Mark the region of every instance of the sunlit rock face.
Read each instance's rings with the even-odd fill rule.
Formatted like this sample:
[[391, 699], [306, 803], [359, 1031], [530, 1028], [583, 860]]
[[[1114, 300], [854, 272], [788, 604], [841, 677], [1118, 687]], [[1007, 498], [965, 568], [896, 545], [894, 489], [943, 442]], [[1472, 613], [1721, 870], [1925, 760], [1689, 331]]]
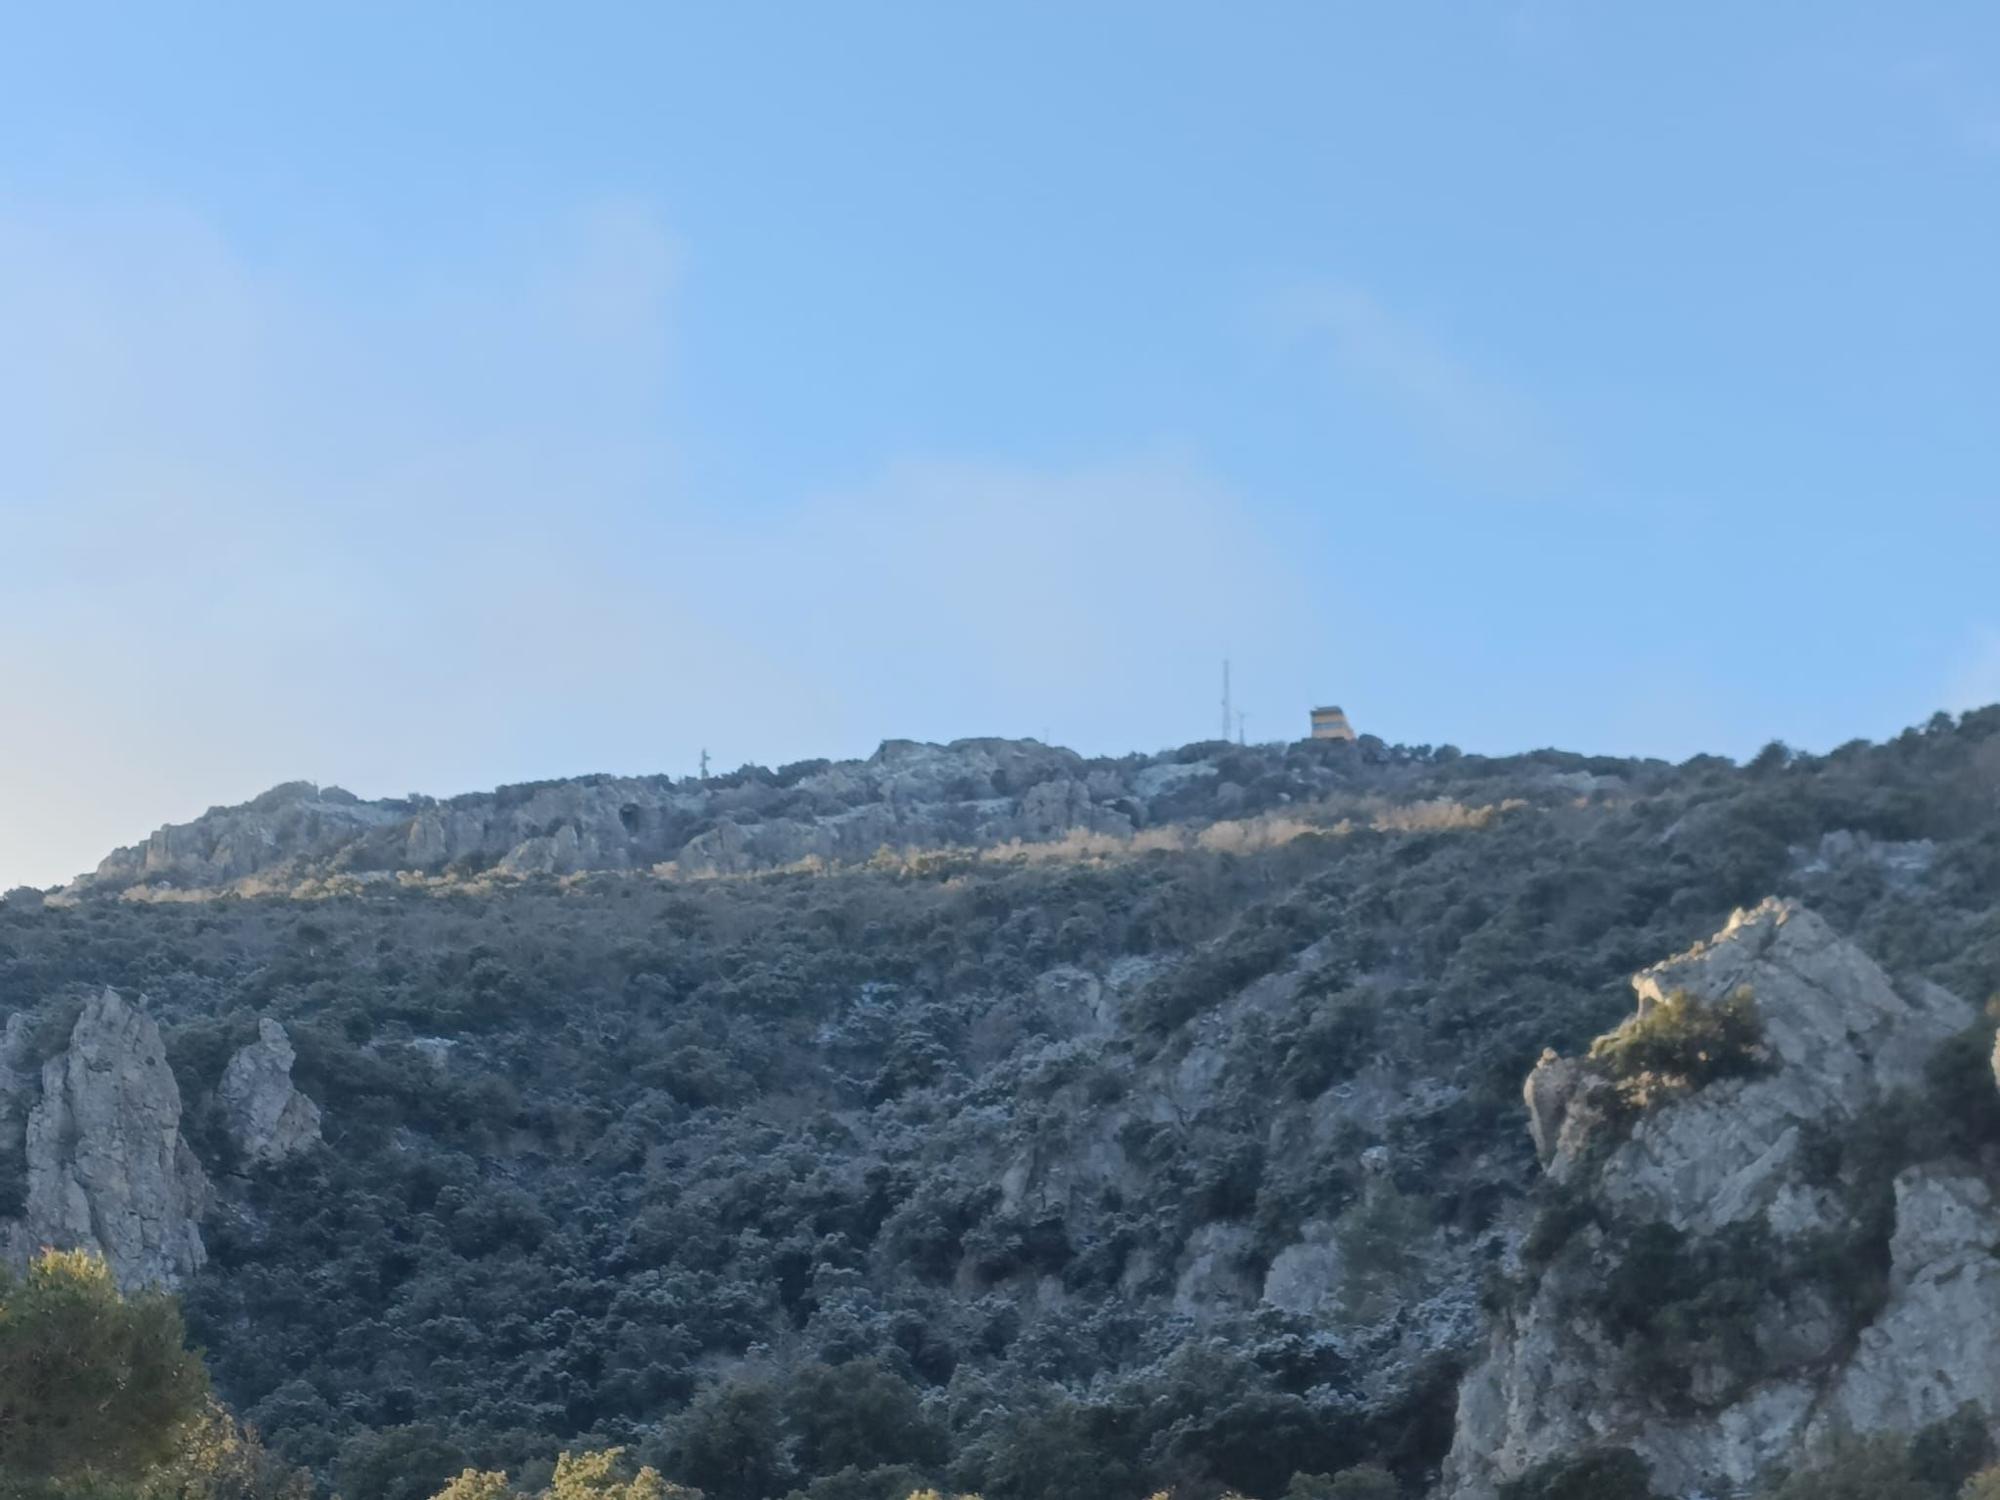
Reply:
[[[1595, 1190], [1622, 1213], [1702, 1232], [1767, 1213], [1797, 1182], [1793, 1164], [1805, 1128], [1830, 1115], [1850, 1119], [1888, 1090], [1918, 1085], [1925, 1060], [1942, 1040], [1970, 1024], [1973, 1012], [1961, 1000], [1921, 981], [1899, 988], [1877, 964], [1797, 903], [1768, 900], [1753, 910], [1738, 912], [1715, 940], [1635, 975], [1633, 985], [1641, 1011], [1678, 991], [1715, 1005], [1742, 989], [1753, 995], [1773, 1067], [1757, 1077], [1726, 1079], [1644, 1116], [1595, 1172]], [[1559, 1182], [1588, 1174], [1596, 1131], [1565, 1119], [1546, 1170]]]
[[320, 1111], [316, 1105], [293, 1085], [291, 1071], [296, 1054], [282, 1025], [268, 1016], [260, 1022], [258, 1040], [240, 1049], [228, 1063], [218, 1089], [218, 1099], [234, 1143], [247, 1162], [259, 1164], [281, 1161], [320, 1143]]
[[1545, 1055], [1526, 1087], [1529, 1125], [1546, 1173], [1591, 1211], [1497, 1323], [1485, 1354], [1464, 1379], [1443, 1493], [1478, 1500], [1539, 1463], [1603, 1445], [1633, 1448], [1668, 1496], [1742, 1491], [1837, 1429], [1912, 1431], [1969, 1401], [2000, 1414], [2000, 1264], [1990, 1257], [2000, 1233], [1991, 1187], [1967, 1166], [1915, 1164], [1896, 1176], [1888, 1296], [1860, 1329], [1843, 1326], [1823, 1285], [1773, 1286], [1742, 1328], [1750, 1368], [1695, 1368], [1671, 1395], [1634, 1368], [1630, 1332], [1606, 1324], [1604, 1293], [1619, 1275], [1632, 1231], [1663, 1226], [1675, 1243], [1695, 1248], [1754, 1231], [1777, 1257], [1796, 1247], [1863, 1232], [1856, 1207], [1809, 1157], [1813, 1141], [1832, 1139], [1896, 1090], [1922, 1088], [1926, 1059], [1974, 1019], [1967, 1004], [1927, 982], [1898, 983], [1806, 908], [1773, 900], [1738, 914], [1713, 940], [1634, 977], [1641, 1010], [1679, 991], [1713, 1005], [1747, 987], [1761, 1023], [1764, 1067], [1753, 1075], [1720, 1079], [1621, 1121], [1606, 1078], [1590, 1062]]
[[[862, 863], [882, 849], [917, 850], [1059, 840], [1075, 833], [1120, 837], [1167, 822], [1244, 816], [1393, 777], [1407, 756], [1365, 736], [1360, 742], [1251, 747], [1193, 746], [1160, 755], [1095, 760], [1032, 740], [966, 739], [943, 745], [892, 739], [866, 760], [806, 763], [773, 772], [759, 767], [710, 778], [583, 776], [439, 800], [425, 796], [372, 800], [307, 782], [284, 783], [241, 805], [215, 808], [190, 823], [162, 827], [142, 843], [115, 851], [70, 891], [284, 890], [308, 881], [378, 881], [399, 874], [473, 874], [520, 878], [670, 867], [683, 874], [739, 874], [806, 862]], [[1214, 758], [1227, 754], [1238, 781], [1223, 777]]]
[[[206, 1261], [198, 1223], [211, 1198], [207, 1177], [180, 1134], [181, 1100], [157, 1027], [150, 1017], [108, 988], [83, 1006], [64, 1048], [41, 1065], [38, 1095], [26, 1110], [19, 1144], [25, 1160], [26, 1192], [21, 1214], [4, 1228], [8, 1257], [17, 1262], [45, 1247], [89, 1249], [104, 1256], [122, 1286], [176, 1285]], [[8, 1052], [14, 1060], [6, 1096], [17, 1101], [24, 1093], [19, 1065], [25, 1031], [10, 1022]]]

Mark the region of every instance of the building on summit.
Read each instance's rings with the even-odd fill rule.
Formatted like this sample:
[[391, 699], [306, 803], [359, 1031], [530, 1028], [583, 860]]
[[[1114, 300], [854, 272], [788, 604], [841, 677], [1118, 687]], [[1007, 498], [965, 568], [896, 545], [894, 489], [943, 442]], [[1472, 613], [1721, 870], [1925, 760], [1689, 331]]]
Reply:
[[1355, 741], [1357, 737], [1343, 710], [1337, 706], [1324, 706], [1311, 709], [1311, 738], [1315, 740], [1336, 740]]

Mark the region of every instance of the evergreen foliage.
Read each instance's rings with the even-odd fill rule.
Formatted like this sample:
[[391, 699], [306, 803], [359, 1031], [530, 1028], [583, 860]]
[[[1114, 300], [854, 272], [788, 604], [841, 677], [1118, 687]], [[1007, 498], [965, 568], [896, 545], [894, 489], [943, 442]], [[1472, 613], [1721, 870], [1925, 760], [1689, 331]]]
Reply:
[[84, 1253], [46, 1251], [18, 1279], [0, 1268], [0, 1480], [16, 1494], [61, 1493], [80, 1486], [134, 1483], [180, 1456], [184, 1431], [207, 1415], [208, 1380], [199, 1359], [186, 1348], [180, 1314], [170, 1298], [154, 1292], [122, 1298], [103, 1262]]
[[1594, 1043], [1588, 1056], [1617, 1082], [1620, 1098], [1634, 1108], [1646, 1108], [1665, 1095], [1693, 1090], [1715, 1080], [1752, 1073], [1760, 1065], [1762, 1033], [1753, 995], [1744, 987], [1714, 1005], [1681, 991], [1670, 993]]
[[[2000, 710], [1871, 745], [1732, 764], [1410, 755], [1392, 781], [1287, 841], [1234, 847], [1222, 837], [1124, 853], [889, 855], [870, 868], [690, 883], [634, 875], [405, 889], [388, 880], [329, 900], [0, 902], [0, 990], [53, 1016], [86, 985], [144, 993], [163, 1027], [198, 1152], [228, 1167], [212, 1096], [222, 1062], [274, 1015], [299, 1049], [294, 1078], [325, 1110], [327, 1148], [249, 1176], [205, 1230], [212, 1261], [185, 1291], [189, 1325], [211, 1353], [217, 1387], [282, 1456], [349, 1500], [428, 1500], [469, 1468], [541, 1492], [549, 1454], [618, 1448], [713, 1500], [897, 1500], [904, 1484], [1024, 1500], [1232, 1488], [1261, 1497], [1376, 1462], [1410, 1494], [1434, 1475], [1450, 1430], [1458, 1349], [1376, 1380], [1343, 1335], [1395, 1300], [1436, 1236], [1481, 1236], [1533, 1179], [1519, 1086], [1545, 1045], [1571, 1054], [1627, 1013], [1629, 973], [1716, 931], [1736, 904], [1798, 893], [1894, 971], [1923, 974], [1971, 997], [2000, 990]], [[1897, 1164], [2000, 1131], [1976, 1036], [1939, 1066], [1961, 1121], [1944, 1133], [1915, 1107], [1827, 1147], [1836, 1180], [1878, 1198]], [[1706, 1340], [1749, 1259], [1645, 1243], [1667, 1280], [1630, 1279], [1626, 1337], [1667, 1357]], [[1646, 1032], [1612, 1065], [1697, 1082], [1754, 1061], [1753, 1008]], [[1256, 1302], [1254, 1287], [1316, 1224], [1366, 1272], [1353, 1304], [1296, 1314]], [[1224, 1269], [1254, 1290], [1197, 1325], [1174, 1309], [1197, 1234], [1235, 1234]], [[1113, 1154], [1121, 1170], [1047, 1202], [1002, 1180], [1015, 1162], [1077, 1161]], [[1814, 862], [1830, 833], [1895, 842], [1923, 867], [1919, 884], [1868, 857]], [[1127, 1108], [1143, 1082], [1196, 1056], [1203, 1085], [1180, 1110]], [[1231, 748], [1224, 774], [1278, 806], [1285, 761]], [[1337, 1123], [1285, 1133], [1306, 1109]], [[1345, 1089], [1380, 1110], [1334, 1111]]]

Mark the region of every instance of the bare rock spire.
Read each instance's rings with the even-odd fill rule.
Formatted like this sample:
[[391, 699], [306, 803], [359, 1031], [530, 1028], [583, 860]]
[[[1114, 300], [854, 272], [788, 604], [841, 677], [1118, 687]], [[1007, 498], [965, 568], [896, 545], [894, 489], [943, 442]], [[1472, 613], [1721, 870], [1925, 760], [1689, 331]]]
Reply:
[[26, 1196], [22, 1217], [0, 1228], [0, 1245], [16, 1260], [46, 1247], [91, 1249], [104, 1257], [122, 1286], [176, 1285], [206, 1262], [198, 1222], [211, 1200], [208, 1180], [180, 1133], [181, 1101], [158, 1028], [150, 1017], [108, 988], [83, 1006], [64, 1049], [40, 1067], [40, 1096], [27, 1111], [22, 1141], [26, 1170]]
[[258, 1040], [240, 1049], [227, 1065], [217, 1093], [231, 1135], [247, 1160], [254, 1163], [277, 1162], [319, 1143], [321, 1114], [315, 1103], [295, 1087], [290, 1076], [296, 1053], [281, 1023], [267, 1017], [260, 1021]]

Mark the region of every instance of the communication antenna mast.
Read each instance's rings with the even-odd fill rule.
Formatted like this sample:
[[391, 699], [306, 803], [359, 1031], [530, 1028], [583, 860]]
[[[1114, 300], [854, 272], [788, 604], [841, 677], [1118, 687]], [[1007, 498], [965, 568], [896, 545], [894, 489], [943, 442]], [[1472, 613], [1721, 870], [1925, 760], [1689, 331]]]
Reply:
[[701, 780], [707, 781], [709, 773], [709, 754], [705, 747], [700, 750], [699, 759], [699, 774]]
[[1230, 682], [1230, 661], [1225, 655], [1222, 672], [1222, 694], [1221, 703], [1222, 727], [1221, 738], [1226, 744], [1236, 723], [1232, 711]]
[[1235, 716], [1236, 722], [1237, 741], [1240, 746], [1247, 743], [1244, 726], [1247, 720], [1247, 711], [1238, 711]]

